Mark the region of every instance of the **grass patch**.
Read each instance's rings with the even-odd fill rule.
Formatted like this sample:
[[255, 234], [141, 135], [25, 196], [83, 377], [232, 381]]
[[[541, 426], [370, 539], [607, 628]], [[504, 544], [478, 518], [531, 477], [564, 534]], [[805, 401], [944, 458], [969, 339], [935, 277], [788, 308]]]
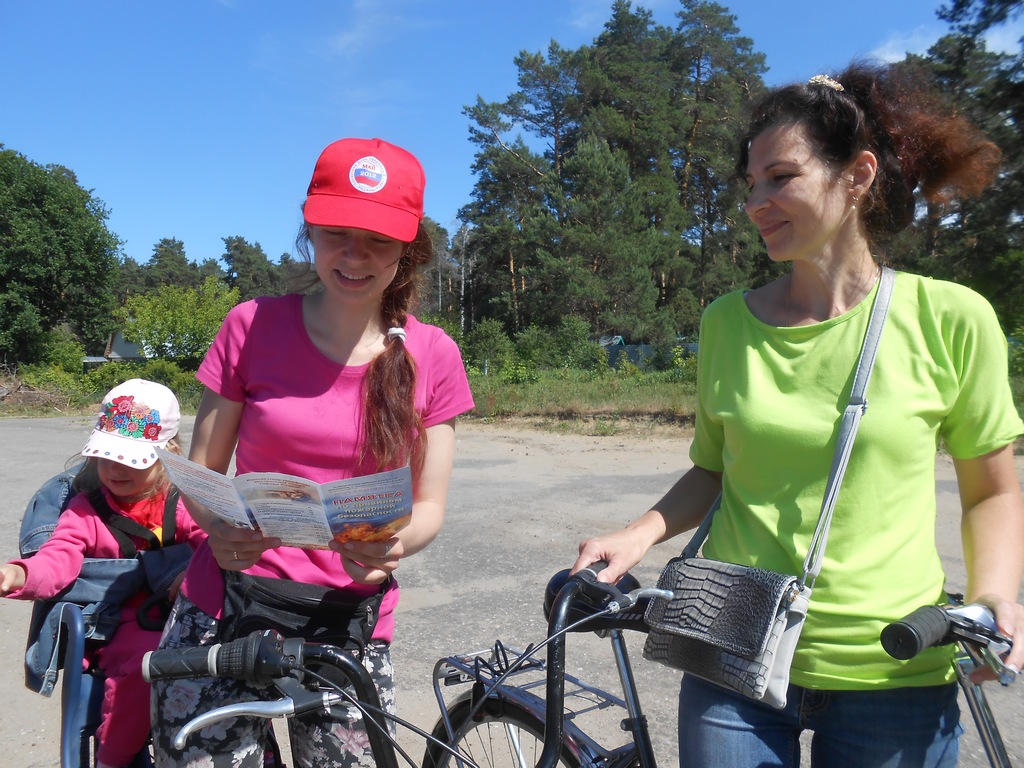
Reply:
[[[566, 434], [600, 436], [657, 434], [666, 436], [691, 433], [697, 406], [695, 378], [687, 368], [645, 372], [630, 366], [623, 370], [588, 371], [572, 370], [535, 370], [511, 376], [471, 372], [469, 378], [476, 406], [463, 420]], [[0, 417], [17, 418], [80, 415], [94, 415], [99, 398], [119, 381], [136, 376], [162, 380], [177, 392], [183, 413], [194, 415], [201, 391], [190, 372], [126, 367], [87, 376], [57, 376], [34, 370], [30, 376], [0, 375]], [[1018, 413], [1024, 414], [1024, 376], [1012, 376], [1011, 388]], [[1014, 444], [1017, 454], [1024, 454], [1024, 437]]]
[[536, 371], [526, 382], [519, 377], [513, 381], [499, 375], [471, 375], [470, 382], [476, 405], [474, 412], [463, 417], [488, 423], [506, 423], [558, 433], [594, 435], [607, 435], [667, 432], [677, 434], [692, 427], [696, 408], [696, 388], [693, 382], [679, 380], [673, 372], [634, 372], [624, 375], [611, 371], [598, 375], [592, 372], [572, 370]]

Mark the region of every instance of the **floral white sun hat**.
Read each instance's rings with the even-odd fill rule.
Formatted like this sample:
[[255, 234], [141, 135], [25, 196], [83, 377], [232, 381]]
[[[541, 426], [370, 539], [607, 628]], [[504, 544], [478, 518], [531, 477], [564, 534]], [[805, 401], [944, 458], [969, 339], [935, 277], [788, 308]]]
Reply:
[[165, 385], [142, 379], [131, 379], [115, 387], [103, 398], [97, 422], [82, 452], [82, 456], [109, 459], [133, 468], [144, 469], [150, 467], [159, 460], [155, 448], [164, 448], [178, 432], [180, 424], [180, 409], [174, 393]]

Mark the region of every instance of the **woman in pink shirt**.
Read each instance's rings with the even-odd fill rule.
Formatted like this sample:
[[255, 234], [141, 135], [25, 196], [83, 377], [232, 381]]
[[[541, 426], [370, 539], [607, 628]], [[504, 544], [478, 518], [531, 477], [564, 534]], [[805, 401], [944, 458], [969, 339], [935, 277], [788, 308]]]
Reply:
[[[213, 644], [235, 634], [242, 611], [224, 602], [242, 580], [285, 602], [297, 591], [322, 590], [332, 599], [372, 606], [374, 619], [351, 630], [348, 613], [338, 609], [339, 626], [316, 629], [341, 634], [373, 676], [385, 707], [395, 708], [390, 653], [399, 584], [392, 575], [403, 559], [428, 546], [442, 525], [453, 456], [455, 418], [474, 406], [457, 344], [440, 329], [417, 321], [409, 312], [414, 302], [416, 271], [432, 259], [432, 245], [422, 224], [424, 172], [414, 155], [382, 140], [344, 139], [327, 146], [318, 159], [308, 191], [298, 246], [314, 268], [317, 290], [246, 302], [231, 310], [197, 374], [206, 389], [196, 419], [190, 458], [225, 474], [234, 455], [237, 473], [284, 472], [322, 483], [410, 466], [413, 480], [412, 522], [388, 541], [333, 543], [330, 550], [302, 549], [218, 522], [206, 509], [189, 507], [210, 538], [194, 557], [163, 641], [165, 647]], [[261, 766], [270, 741], [267, 723], [246, 717], [228, 721], [218, 733], [193, 736], [181, 752], [170, 741], [184, 721], [219, 704], [261, 697], [261, 691], [232, 680], [172, 681], [154, 686], [154, 739], [158, 766], [208, 765]], [[300, 767], [372, 764], [361, 720], [355, 712], [351, 721], [290, 721], [294, 764]], [[280, 627], [282, 633], [308, 636], [308, 630]]]

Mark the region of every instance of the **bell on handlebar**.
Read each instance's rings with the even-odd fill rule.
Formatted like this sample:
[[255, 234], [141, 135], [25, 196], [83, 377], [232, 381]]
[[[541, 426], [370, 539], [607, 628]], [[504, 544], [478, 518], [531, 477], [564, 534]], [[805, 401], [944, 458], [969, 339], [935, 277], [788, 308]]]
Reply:
[[[544, 615], [546, 619], [550, 617], [550, 614], [555, 598], [568, 581], [570, 577], [570, 569], [565, 569], [556, 573], [549, 581], [545, 590], [544, 605]], [[580, 599], [575, 599], [570, 607], [569, 622], [573, 623], [582, 618], [590, 616], [599, 610], [600, 606], [594, 606]], [[626, 572], [615, 585], [623, 592], [629, 592], [640, 587], [639, 581], [630, 574]]]

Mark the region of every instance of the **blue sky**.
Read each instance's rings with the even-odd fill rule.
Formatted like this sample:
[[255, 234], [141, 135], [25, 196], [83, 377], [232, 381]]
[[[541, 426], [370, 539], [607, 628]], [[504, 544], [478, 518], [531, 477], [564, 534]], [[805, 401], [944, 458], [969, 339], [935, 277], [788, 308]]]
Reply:
[[[192, 261], [221, 256], [224, 237], [237, 235], [261, 244], [271, 261], [292, 250], [302, 202], [317, 154], [327, 143], [344, 136], [380, 137], [406, 147], [420, 158], [427, 172], [426, 214], [454, 232], [457, 210], [471, 200], [473, 150], [462, 108], [481, 98], [501, 101], [517, 87], [513, 58], [522, 50], [542, 52], [552, 39], [570, 49], [592, 41], [610, 16], [611, 0], [302, 0], [290, 4], [268, 0], [120, 0], [0, 0], [0, 143], [40, 164], [64, 164], [111, 210], [107, 226], [124, 241], [124, 253], [144, 264], [161, 237], [181, 239]], [[807, 0], [733, 0], [726, 4], [741, 30], [767, 58], [769, 85], [839, 69], [854, 57], [902, 58], [906, 51], [924, 52], [947, 28], [935, 15], [942, 0], [860, 0], [849, 5]], [[679, 0], [651, 0], [639, 4], [653, 12], [656, 22], [674, 26]], [[1002, 33], [1009, 46], [1021, 37], [1021, 23]]]

